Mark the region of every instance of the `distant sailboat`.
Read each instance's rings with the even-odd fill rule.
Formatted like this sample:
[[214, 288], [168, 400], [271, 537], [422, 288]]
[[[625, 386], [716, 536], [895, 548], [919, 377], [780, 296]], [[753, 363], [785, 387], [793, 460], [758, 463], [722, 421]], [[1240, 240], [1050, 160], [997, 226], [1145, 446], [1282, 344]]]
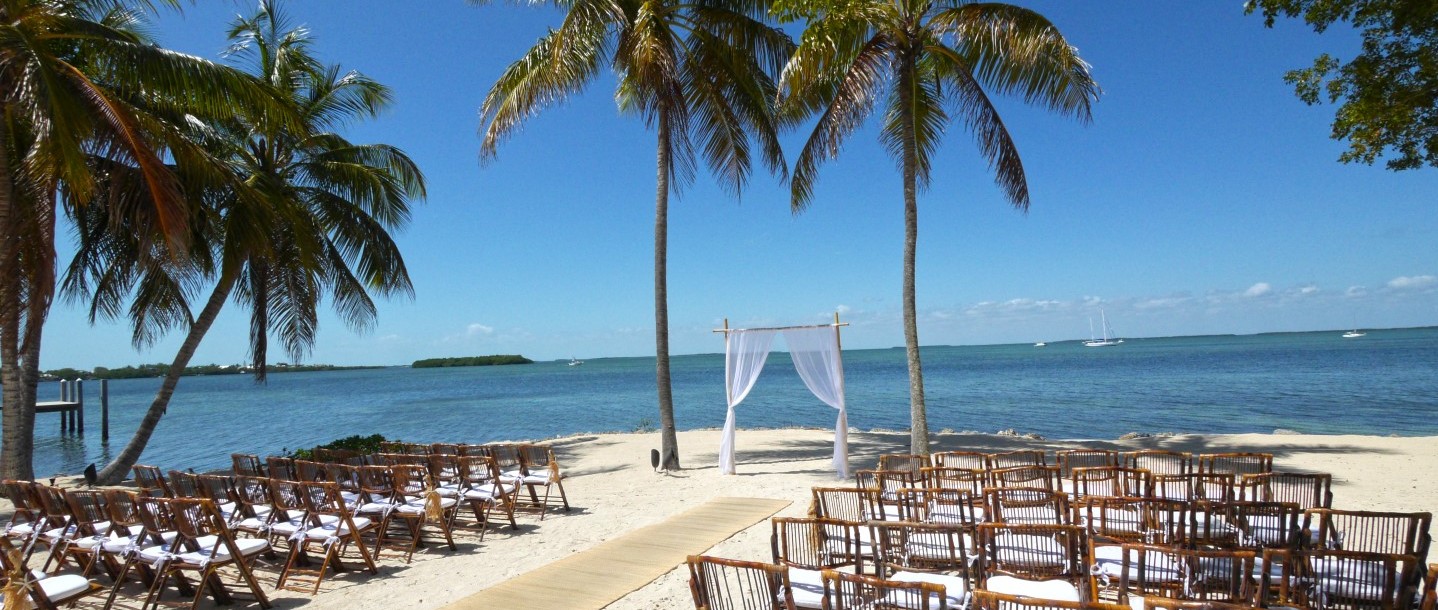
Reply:
[[577, 360], [572, 356], [570, 361], [566, 364], [571, 367], [576, 366], [583, 365], [585, 361]]
[[1041, 341], [1034, 344], [1034, 347], [1046, 347], [1048, 343]]
[[1122, 339], [1111, 339], [1111, 328], [1107, 322], [1105, 313], [1101, 308], [1102, 332], [1102, 339], [1094, 338], [1092, 321], [1090, 317], [1090, 329], [1091, 339], [1083, 342], [1084, 347], [1102, 347], [1115, 345], [1122, 343]]
[[1350, 331], [1343, 334], [1341, 338], [1355, 338], [1362, 337], [1366, 335], [1366, 333], [1360, 332], [1356, 329]]

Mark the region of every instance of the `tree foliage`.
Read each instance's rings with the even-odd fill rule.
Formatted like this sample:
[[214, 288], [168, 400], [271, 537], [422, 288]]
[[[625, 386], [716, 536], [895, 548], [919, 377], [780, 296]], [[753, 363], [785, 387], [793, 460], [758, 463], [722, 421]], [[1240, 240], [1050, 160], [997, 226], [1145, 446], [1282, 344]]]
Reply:
[[1332, 126], [1332, 139], [1348, 141], [1349, 149], [1338, 158], [1345, 163], [1360, 162], [1372, 165], [1379, 157], [1386, 157], [1386, 167], [1394, 171], [1438, 165], [1438, 4], [1431, 0], [1249, 0], [1246, 7], [1248, 13], [1260, 12], [1270, 28], [1278, 17], [1301, 18], [1320, 34], [1336, 23], [1349, 23], [1362, 32], [1361, 52], [1346, 63], [1326, 52], [1318, 56], [1311, 67], [1289, 71], [1283, 78], [1294, 86], [1296, 95], [1307, 104], [1339, 103]]

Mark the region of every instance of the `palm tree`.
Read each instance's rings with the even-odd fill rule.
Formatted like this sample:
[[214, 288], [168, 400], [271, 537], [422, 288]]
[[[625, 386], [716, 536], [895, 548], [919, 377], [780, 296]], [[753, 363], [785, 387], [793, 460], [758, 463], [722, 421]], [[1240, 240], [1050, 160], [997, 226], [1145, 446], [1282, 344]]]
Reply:
[[917, 235], [917, 191], [930, 182], [931, 157], [950, 122], [956, 119], [973, 134], [1003, 193], [1015, 208], [1026, 211], [1030, 202], [1026, 178], [1017, 149], [990, 97], [990, 93], [1018, 95], [1026, 102], [1087, 122], [1099, 92], [1086, 64], [1053, 24], [1033, 11], [1011, 5], [950, 0], [859, 0], [826, 4], [823, 10], [790, 11], [792, 17], [811, 17], [796, 52], [786, 66], [781, 81], [784, 119], [794, 121], [817, 112], [820, 118], [796, 160], [791, 186], [793, 211], [800, 213], [811, 203], [819, 163], [837, 156], [845, 138], [861, 125], [883, 99], [883, 122], [879, 139], [902, 168], [905, 227], [903, 311], [911, 407], [911, 452], [928, 454], [928, 432], [917, 328], [914, 284]]
[[667, 213], [670, 190], [678, 193], [694, 173], [696, 149], [724, 187], [735, 193], [743, 189], [751, 167], [750, 139], [756, 141], [766, 166], [782, 176], [785, 165], [777, 137], [777, 123], [772, 104], [776, 91], [774, 79], [794, 46], [785, 33], [765, 23], [767, 3], [737, 0], [560, 0], [555, 4], [566, 11], [562, 24], [542, 37], [523, 57], [509, 66], [488, 93], [479, 111], [484, 126], [481, 159], [486, 162], [496, 157], [498, 145], [533, 114], [582, 90], [610, 62], [618, 78], [616, 99], [621, 112], [637, 115], [657, 133], [657, 176], [654, 231], [656, 375], [661, 426], [661, 449], [664, 469], [680, 468], [670, 382], [667, 307]]
[[141, 14], [155, 8], [149, 0], [137, 0], [139, 11], [120, 0], [0, 0], [0, 383], [3, 387], [3, 445], [0, 449], [0, 478], [32, 479], [34, 405], [42, 331], [53, 294], [55, 272], [54, 229], [62, 192], [68, 210], [83, 208], [100, 193], [94, 160], [98, 157], [134, 169], [154, 213], [150, 215], [164, 239], [181, 249], [186, 230], [185, 203], [171, 168], [163, 160], [194, 161], [197, 151], [180, 135], [185, 116], [206, 117], [256, 114], [273, 108], [273, 97], [259, 83], [234, 70], [154, 46], [137, 29]]
[[[91, 315], [116, 316], [132, 282], [137, 286], [129, 312], [137, 343], [143, 344], [165, 330], [189, 322], [185, 296], [197, 277], [212, 273], [214, 285], [188, 332], [161, 386], [130, 442], [97, 476], [103, 482], [118, 481], [136, 463], [170, 401], [183, 370], [225, 303], [233, 298], [250, 310], [250, 355], [259, 381], [265, 378], [269, 336], [276, 335], [291, 358], [299, 359], [312, 347], [318, 327], [318, 306], [326, 292], [343, 321], [356, 329], [370, 328], [377, 314], [370, 294], [413, 294], [402, 255], [388, 233], [409, 221], [409, 200], [425, 197], [424, 179], [418, 168], [401, 150], [383, 144], [352, 144], [334, 131], [356, 119], [377, 116], [391, 101], [388, 89], [363, 75], [320, 64], [310, 53], [308, 31], [292, 27], [273, 2], [262, 2], [256, 15], [236, 21], [231, 28], [232, 55], [248, 61], [255, 73], [288, 100], [304, 126], [300, 130], [268, 121], [220, 123], [205, 140], [243, 181], [243, 185], [204, 186], [195, 197], [210, 208], [193, 222], [213, 253], [190, 255], [188, 261], [214, 261], [214, 269], [176, 268], [115, 231], [80, 231], [100, 238], [83, 245], [66, 279], [66, 289], [91, 299]], [[91, 226], [103, 224], [104, 219], [90, 218]]]

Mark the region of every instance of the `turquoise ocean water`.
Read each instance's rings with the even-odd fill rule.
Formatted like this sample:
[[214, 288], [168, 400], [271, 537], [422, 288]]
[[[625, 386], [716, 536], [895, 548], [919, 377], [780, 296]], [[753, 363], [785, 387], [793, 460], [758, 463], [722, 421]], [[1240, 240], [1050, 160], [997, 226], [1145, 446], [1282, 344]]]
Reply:
[[[1438, 435], [1438, 328], [1370, 331], [1360, 339], [1341, 339], [1338, 332], [1138, 339], [1109, 348], [1086, 348], [1077, 342], [1052, 343], [1044, 348], [1022, 345], [923, 348], [930, 428], [992, 432], [1009, 427], [1054, 438], [1114, 438], [1128, 432], [1270, 432], [1279, 427], [1307, 433]], [[185, 377], [141, 462], [166, 468], [227, 468], [232, 451], [265, 454], [322, 443], [346, 435], [379, 433], [404, 440], [469, 442], [541, 438], [584, 432], [628, 431], [657, 423], [653, 358], [601, 358], [573, 368], [560, 361], [514, 366], [414, 370], [407, 368], [271, 375], [268, 385], [255, 385], [247, 376]], [[159, 378], [111, 381], [111, 441], [102, 445], [99, 433], [98, 382], [87, 383], [87, 434], [84, 440], [59, 436], [58, 414], [37, 415], [36, 476], [78, 472], [91, 462], [105, 462], [127, 442], [159, 384]], [[849, 423], [854, 429], [908, 428], [907, 377], [903, 349], [844, 351]], [[739, 427], [832, 427], [835, 412], [807, 393], [785, 354], [776, 352], [738, 414]], [[723, 354], [673, 357], [672, 370], [676, 417], [680, 429], [720, 427], [724, 420]], [[57, 383], [41, 384], [41, 401], [58, 398]]]

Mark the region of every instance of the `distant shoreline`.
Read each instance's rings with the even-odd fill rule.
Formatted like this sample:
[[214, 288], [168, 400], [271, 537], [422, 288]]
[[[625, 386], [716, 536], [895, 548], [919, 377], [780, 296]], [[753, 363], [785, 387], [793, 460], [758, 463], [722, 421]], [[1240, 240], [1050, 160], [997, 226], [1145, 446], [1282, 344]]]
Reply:
[[[58, 369], [41, 372], [40, 381], [58, 381], [72, 379], [95, 380], [109, 380], [163, 377], [167, 374], [170, 365], [164, 364], [129, 366], [117, 369], [111, 369], [100, 367], [88, 372], [75, 369]], [[382, 365], [365, 365], [343, 366], [323, 364], [305, 365], [292, 365], [281, 363], [267, 367], [267, 374], [302, 372], [318, 372], [362, 370], [390, 368]], [[215, 365], [211, 364], [186, 368], [180, 377], [234, 375], [252, 374], [253, 368], [236, 365]]]

